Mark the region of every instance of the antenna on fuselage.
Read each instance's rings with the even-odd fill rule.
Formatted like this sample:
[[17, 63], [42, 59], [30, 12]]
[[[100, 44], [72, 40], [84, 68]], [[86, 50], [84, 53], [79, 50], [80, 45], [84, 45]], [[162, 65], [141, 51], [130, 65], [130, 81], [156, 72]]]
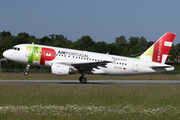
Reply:
[[34, 43], [35, 42], [31, 43], [34, 44]]

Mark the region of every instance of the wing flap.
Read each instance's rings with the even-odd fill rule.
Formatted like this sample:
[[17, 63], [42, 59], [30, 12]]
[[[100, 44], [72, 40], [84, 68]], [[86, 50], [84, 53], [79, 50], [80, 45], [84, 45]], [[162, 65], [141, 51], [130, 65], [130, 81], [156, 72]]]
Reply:
[[75, 63], [71, 63], [71, 65], [106, 65], [107, 63], [111, 63], [111, 61], [99, 61], [97, 62], [81, 62]]
[[100, 69], [97, 67], [101, 66], [102, 67], [107, 67], [105, 66], [107, 63], [111, 63], [111, 61], [98, 61], [96, 62], [87, 62], [75, 63], [71, 63], [71, 65], [77, 67], [75, 68], [79, 69], [83, 70], [81, 69], [88, 70], [86, 69], [91, 70], [93, 68]]

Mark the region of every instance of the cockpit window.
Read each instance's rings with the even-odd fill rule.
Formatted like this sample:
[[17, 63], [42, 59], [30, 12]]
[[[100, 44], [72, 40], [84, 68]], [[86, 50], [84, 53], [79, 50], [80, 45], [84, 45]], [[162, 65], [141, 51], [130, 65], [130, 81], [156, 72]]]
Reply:
[[10, 48], [18, 51], [20, 51], [20, 48], [16, 47], [15, 47]]

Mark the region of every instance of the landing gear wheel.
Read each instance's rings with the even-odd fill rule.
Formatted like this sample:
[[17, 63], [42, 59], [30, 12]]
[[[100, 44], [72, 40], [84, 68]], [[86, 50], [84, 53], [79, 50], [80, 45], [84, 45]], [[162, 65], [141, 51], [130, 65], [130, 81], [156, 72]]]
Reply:
[[27, 63], [26, 69], [24, 70], [24, 74], [26, 77], [29, 73], [29, 69], [30, 65], [28, 64]]
[[25, 70], [24, 73], [24, 74], [26, 77], [29, 73], [29, 71]]
[[87, 79], [83, 77], [81, 77], [80, 76], [79, 81], [84, 84], [87, 83]]

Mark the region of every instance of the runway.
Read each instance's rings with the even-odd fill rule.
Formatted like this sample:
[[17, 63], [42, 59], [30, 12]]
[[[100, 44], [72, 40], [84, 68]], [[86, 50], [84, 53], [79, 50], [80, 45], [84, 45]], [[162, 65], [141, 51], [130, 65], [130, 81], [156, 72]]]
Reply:
[[[88, 80], [86, 84], [180, 84], [180, 80]], [[84, 85], [77, 80], [0, 80], [0, 83], [37, 83], [52, 84], [80, 84]]]

